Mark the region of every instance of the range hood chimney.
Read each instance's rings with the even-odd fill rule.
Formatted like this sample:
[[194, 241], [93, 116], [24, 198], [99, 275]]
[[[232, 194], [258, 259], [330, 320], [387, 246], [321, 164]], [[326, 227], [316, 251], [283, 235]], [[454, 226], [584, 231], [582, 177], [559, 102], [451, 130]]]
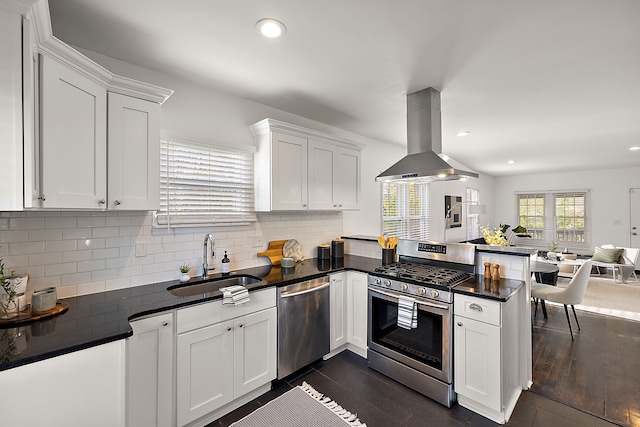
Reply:
[[407, 95], [407, 147], [408, 155], [406, 156], [375, 178], [377, 182], [390, 182], [402, 180], [413, 181], [437, 181], [464, 180], [470, 177], [478, 178], [478, 174], [442, 154], [440, 91], [432, 88], [427, 88]]

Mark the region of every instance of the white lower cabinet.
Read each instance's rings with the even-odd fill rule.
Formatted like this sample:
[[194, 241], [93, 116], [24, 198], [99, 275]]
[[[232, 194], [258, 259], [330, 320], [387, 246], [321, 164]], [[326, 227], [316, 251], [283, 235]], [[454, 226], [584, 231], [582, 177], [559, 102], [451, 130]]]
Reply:
[[[224, 306], [218, 301], [178, 310], [178, 318], [176, 386], [177, 398], [177, 426], [203, 425], [224, 414], [216, 411], [253, 391], [270, 383], [276, 376], [276, 333], [277, 311], [275, 307], [275, 288], [251, 293], [251, 302], [238, 306]], [[207, 316], [213, 323], [206, 326], [200, 325], [207, 322]]]
[[367, 274], [353, 271], [335, 273], [330, 275], [330, 287], [331, 301], [330, 305], [331, 317], [330, 333], [331, 339], [331, 357], [346, 348], [366, 358], [367, 342]]
[[131, 427], [168, 427], [173, 425], [173, 388], [174, 344], [174, 314], [171, 312], [130, 322], [134, 333], [126, 342], [126, 390], [127, 408], [126, 413], [127, 425]]
[[348, 272], [330, 274], [330, 342], [331, 340], [330, 350], [333, 351], [348, 343], [348, 326], [347, 317], [348, 309], [347, 282]]
[[348, 339], [350, 349], [361, 356], [366, 358], [367, 348], [367, 323], [368, 319], [367, 315], [368, 293], [368, 275], [364, 273], [349, 271], [348, 276], [347, 297], [348, 305], [347, 309]]
[[518, 308], [524, 305], [522, 288], [504, 302], [456, 294], [454, 296], [454, 387], [460, 405], [494, 421], [500, 423], [507, 422], [516, 404], [523, 387], [520, 382], [522, 350], [519, 345], [518, 328]]

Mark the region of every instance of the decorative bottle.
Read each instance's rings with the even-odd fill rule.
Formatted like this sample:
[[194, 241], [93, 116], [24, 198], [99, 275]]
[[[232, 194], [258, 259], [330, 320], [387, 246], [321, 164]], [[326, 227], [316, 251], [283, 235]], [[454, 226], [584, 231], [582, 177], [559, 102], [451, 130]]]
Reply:
[[491, 263], [489, 262], [484, 262], [484, 278], [486, 279], [490, 279], [491, 277]]
[[500, 279], [500, 273], [499, 268], [500, 268], [499, 264], [492, 264], [491, 267], [491, 279], [494, 281], [499, 281]]
[[227, 251], [225, 251], [223, 259], [221, 261], [221, 273], [229, 273], [230, 271], [230, 260], [227, 255]]

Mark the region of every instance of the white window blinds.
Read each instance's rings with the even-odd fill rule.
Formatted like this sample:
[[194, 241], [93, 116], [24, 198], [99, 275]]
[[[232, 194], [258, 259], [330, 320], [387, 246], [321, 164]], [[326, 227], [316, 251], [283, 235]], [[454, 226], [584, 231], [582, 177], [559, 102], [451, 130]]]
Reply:
[[254, 206], [253, 153], [249, 152], [178, 140], [162, 140], [161, 145], [161, 202], [160, 209], [156, 214], [157, 226], [176, 227], [194, 227], [201, 226], [243, 224], [256, 221]]
[[430, 231], [428, 193], [428, 187], [426, 183], [383, 183], [382, 188], [382, 230], [390, 236], [406, 239], [415, 239], [426, 240], [430, 239]]

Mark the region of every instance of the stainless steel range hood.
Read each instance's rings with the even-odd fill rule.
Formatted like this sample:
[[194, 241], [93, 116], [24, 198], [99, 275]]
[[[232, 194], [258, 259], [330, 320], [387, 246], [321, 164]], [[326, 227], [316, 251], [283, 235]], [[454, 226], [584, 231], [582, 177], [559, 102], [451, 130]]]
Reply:
[[377, 182], [386, 182], [402, 180], [413, 181], [438, 181], [463, 180], [472, 177], [477, 178], [478, 174], [451, 159], [442, 153], [441, 122], [440, 92], [432, 88], [428, 88], [407, 95], [407, 147], [408, 155], [406, 156], [375, 178]]

